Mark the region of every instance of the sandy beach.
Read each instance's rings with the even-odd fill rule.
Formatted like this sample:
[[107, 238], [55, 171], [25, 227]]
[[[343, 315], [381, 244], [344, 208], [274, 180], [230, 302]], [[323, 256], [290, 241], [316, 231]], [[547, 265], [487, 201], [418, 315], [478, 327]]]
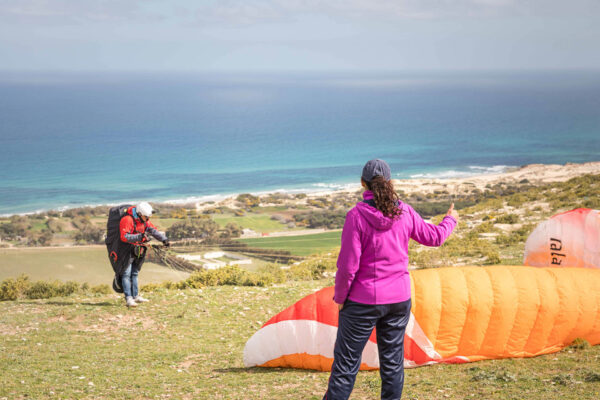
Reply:
[[[421, 178], [394, 180], [395, 188], [407, 194], [416, 193], [426, 194], [445, 191], [450, 194], [465, 194], [477, 190], [484, 191], [487, 187], [502, 183], [507, 185], [527, 182], [534, 185], [555, 182], [563, 182], [575, 177], [587, 174], [600, 174], [600, 161], [577, 164], [573, 163], [562, 164], [532, 164], [512, 169], [502, 173], [489, 173], [460, 178]], [[354, 186], [348, 185], [343, 189], [332, 191], [321, 191], [306, 193], [306, 199], [335, 196], [346, 193], [353, 193], [362, 189], [358, 182]], [[224, 206], [231, 208], [237, 208], [234, 195], [216, 202], [195, 202], [196, 208], [199, 212], [206, 208]], [[307, 200], [291, 200], [295, 203], [305, 203]], [[267, 202], [260, 205], [269, 206]], [[265, 192], [259, 195], [265, 196]]]

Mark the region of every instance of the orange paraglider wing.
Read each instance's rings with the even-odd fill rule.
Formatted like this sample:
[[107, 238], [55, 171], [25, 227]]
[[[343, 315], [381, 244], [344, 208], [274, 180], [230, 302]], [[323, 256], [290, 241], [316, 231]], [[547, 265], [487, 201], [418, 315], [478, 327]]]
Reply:
[[[511, 267], [499, 266], [495, 267], [459, 267], [411, 271], [412, 287], [412, 311], [405, 338], [405, 367], [412, 367], [437, 363], [458, 363], [497, 358], [534, 356], [558, 351], [579, 337], [588, 340], [592, 345], [600, 343], [600, 291], [595, 289], [600, 281], [600, 269]], [[245, 366], [283, 367], [330, 370], [337, 328], [337, 307], [333, 300], [333, 288], [325, 288], [302, 299], [272, 318], [248, 340], [244, 352]], [[364, 349], [361, 369], [373, 369], [379, 367], [374, 333]]]

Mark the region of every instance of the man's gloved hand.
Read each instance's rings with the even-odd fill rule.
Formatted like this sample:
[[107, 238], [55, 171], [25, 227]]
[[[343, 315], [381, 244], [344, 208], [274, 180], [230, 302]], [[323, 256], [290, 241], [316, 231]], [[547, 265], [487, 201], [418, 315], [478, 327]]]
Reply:
[[163, 245], [166, 247], [170, 247], [170, 243], [168, 239], [163, 241]]

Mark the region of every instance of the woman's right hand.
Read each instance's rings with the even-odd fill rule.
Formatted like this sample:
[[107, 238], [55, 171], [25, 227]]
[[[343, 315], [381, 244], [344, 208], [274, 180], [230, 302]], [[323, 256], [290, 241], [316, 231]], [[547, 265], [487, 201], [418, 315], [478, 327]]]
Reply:
[[454, 209], [454, 203], [451, 203], [450, 207], [447, 212], [446, 216], [450, 216], [454, 218], [458, 223], [459, 220], [459, 216], [458, 212]]

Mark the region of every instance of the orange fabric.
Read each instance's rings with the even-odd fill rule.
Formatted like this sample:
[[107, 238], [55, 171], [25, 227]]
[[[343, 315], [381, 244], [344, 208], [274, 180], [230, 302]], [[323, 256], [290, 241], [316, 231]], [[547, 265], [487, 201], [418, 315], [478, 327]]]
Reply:
[[[434, 363], [457, 363], [509, 357], [528, 357], [555, 352], [570, 344], [575, 338], [582, 338], [595, 345], [600, 343], [600, 268], [543, 268], [520, 266], [496, 266], [492, 267], [457, 267], [411, 271], [412, 311], [413, 317], [405, 334], [405, 360], [409, 367]], [[272, 318], [263, 327], [283, 321], [305, 320], [316, 321], [336, 328], [338, 311], [332, 299], [334, 288], [325, 288], [304, 298]], [[275, 353], [273, 359], [256, 364], [266, 367], [285, 367], [330, 370], [332, 359], [320, 354], [312, 355], [302, 351], [304, 344], [323, 343], [324, 336], [317, 336], [317, 330], [301, 336], [279, 337], [273, 338], [285, 342], [298, 342], [300, 351], [289, 354]], [[333, 349], [333, 336], [326, 336], [330, 350], [329, 356]], [[265, 338], [258, 346], [271, 345], [270, 338]], [[360, 369], [374, 369], [363, 364]], [[259, 349], [254, 348], [254, 353], [265, 353]], [[369, 340], [375, 342], [375, 331]]]
[[[283, 356], [272, 360], [259, 366], [260, 367], [274, 367], [293, 368], [308, 369], [326, 371], [330, 371], [333, 362], [333, 358], [329, 358], [319, 355], [312, 355], [305, 353], [300, 354], [292, 354]], [[374, 370], [378, 368], [369, 367], [362, 362], [360, 370]]]
[[263, 326], [265, 326], [282, 321], [289, 320], [317, 320], [322, 323], [338, 327], [338, 312], [337, 307], [333, 301], [334, 287], [328, 287], [308, 295], [282, 311], [267, 321]]
[[[576, 338], [584, 338], [594, 345], [600, 343], [599, 323], [600, 317], [600, 291], [596, 290], [600, 279], [600, 271], [591, 269], [514, 267], [498, 266], [494, 267], [467, 267], [431, 269], [411, 272], [415, 289], [413, 297], [413, 314], [438, 353], [444, 358], [462, 356], [471, 360], [510, 357], [527, 357], [556, 351], [569, 344]], [[442, 292], [441, 306], [431, 304]]]

